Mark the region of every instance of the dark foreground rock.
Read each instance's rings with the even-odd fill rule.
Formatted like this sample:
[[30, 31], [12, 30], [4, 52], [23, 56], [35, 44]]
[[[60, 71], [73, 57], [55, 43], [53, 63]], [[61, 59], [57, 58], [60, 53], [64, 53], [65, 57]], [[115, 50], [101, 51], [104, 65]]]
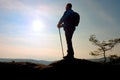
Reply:
[[25, 63], [19, 62], [20, 63], [15, 62], [5, 63], [1, 62], [0, 65], [0, 70], [1, 74], [0, 75], [3, 80], [7, 79], [7, 78], [12, 80], [14, 79], [18, 80], [16, 79], [27, 79], [38, 80], [36, 79], [43, 80], [65, 80], [70, 79], [74, 80], [87, 79], [97, 79], [94, 77], [100, 78], [98, 79], [102, 78], [101, 79], [107, 78], [111, 78], [113, 77], [114, 79], [117, 78], [118, 73], [119, 75], [120, 70], [120, 66], [119, 64], [115, 64], [103, 63], [93, 62], [83, 59], [74, 59], [70, 60], [66, 59], [66, 60], [64, 59], [62, 60], [56, 61], [48, 65], [38, 64], [23, 62]]

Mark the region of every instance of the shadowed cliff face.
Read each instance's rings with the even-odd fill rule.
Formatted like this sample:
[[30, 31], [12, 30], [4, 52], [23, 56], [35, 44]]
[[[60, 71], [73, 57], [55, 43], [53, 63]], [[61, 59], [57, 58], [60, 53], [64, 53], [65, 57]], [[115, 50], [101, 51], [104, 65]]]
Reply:
[[[104, 77], [115, 77], [114, 75], [118, 73], [120, 70], [120, 65], [114, 65], [106, 63], [102, 63], [92, 62], [87, 60], [81, 59], [70, 59], [72, 60], [67, 59], [63, 59], [63, 60], [56, 61], [48, 65], [39, 64], [29, 63], [26, 62], [22, 63], [10, 62], [12, 63], [0, 63], [0, 66], [1, 78], [6, 79], [8, 78], [7, 76], [9, 76], [9, 80], [10, 79], [33, 79], [35, 80], [40, 79], [49, 80], [47, 79], [58, 80], [64, 80], [71, 79], [75, 80], [84, 79], [88, 79], [87, 75], [88, 76], [94, 77], [98, 77], [102, 79]], [[110, 76], [107, 76], [108, 75]]]

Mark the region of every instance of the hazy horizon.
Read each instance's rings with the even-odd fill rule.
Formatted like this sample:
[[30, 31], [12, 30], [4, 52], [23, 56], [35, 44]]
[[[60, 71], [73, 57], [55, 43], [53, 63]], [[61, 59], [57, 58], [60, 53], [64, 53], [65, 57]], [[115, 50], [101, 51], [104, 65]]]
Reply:
[[[73, 37], [73, 45], [75, 53], [75, 57], [78, 58], [86, 58], [84, 59], [95, 58], [88, 53], [91, 51], [96, 50], [97, 47], [93, 45], [92, 44], [89, 40], [90, 35], [95, 34], [97, 38], [101, 41], [103, 40], [107, 40], [116, 38], [120, 38], [120, 15], [119, 17], [120, 11], [120, 1], [118, 0], [51, 0], [53, 1], [47, 0], [0, 0], [0, 58], [16, 58], [31, 59], [44, 60], [48, 60], [50, 61], [62, 59], [62, 55], [60, 42], [58, 29], [56, 26], [59, 20], [63, 14], [64, 13], [66, 4], [70, 2], [71, 3], [73, 4], [73, 10], [78, 12], [80, 14], [81, 18], [79, 26], [77, 27]], [[116, 47], [107, 54], [112, 53], [116, 54], [120, 56], [120, 44]], [[65, 56], [67, 52], [66, 49], [66, 43], [63, 29], [61, 29], [63, 42], [64, 50]]]

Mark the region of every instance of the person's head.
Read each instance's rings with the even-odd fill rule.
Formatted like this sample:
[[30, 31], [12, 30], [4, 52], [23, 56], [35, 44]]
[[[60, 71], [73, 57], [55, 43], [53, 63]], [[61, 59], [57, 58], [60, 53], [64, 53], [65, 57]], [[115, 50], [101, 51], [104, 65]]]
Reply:
[[71, 3], [67, 3], [66, 8], [66, 10], [68, 10], [72, 8], [72, 4]]

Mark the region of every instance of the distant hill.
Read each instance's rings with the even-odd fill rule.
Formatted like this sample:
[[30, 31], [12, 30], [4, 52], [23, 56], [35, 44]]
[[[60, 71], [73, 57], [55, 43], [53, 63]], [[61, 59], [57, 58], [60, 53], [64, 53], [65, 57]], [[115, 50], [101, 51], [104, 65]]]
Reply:
[[[95, 62], [103, 62], [104, 60], [104, 58], [97, 58], [95, 59], [87, 59], [87, 60]], [[111, 60], [108, 58], [106, 58], [106, 62], [109, 62]]]
[[109, 77], [109, 78], [114, 77], [114, 80], [116, 77], [118, 72], [119, 74], [120, 70], [120, 64], [116, 65], [111, 64], [107, 63], [103, 63], [93, 62], [88, 60], [82, 59], [70, 59], [72, 60], [67, 59], [63, 59], [61, 60], [55, 61], [49, 64], [50, 65], [37, 64], [29, 62], [0, 62], [0, 69], [1, 75], [0, 73], [1, 78], [5, 80], [7, 77], [5, 76], [9, 76], [9, 79], [13, 80], [13, 79], [17, 80], [18, 79], [22, 79], [39, 80], [37, 79], [42, 80], [69, 80], [67, 79], [73, 80], [88, 79], [88, 76], [90, 76], [89, 79], [92, 78], [93, 80], [95, 76], [96, 77], [100, 79], [100, 78], [102, 79]]
[[29, 62], [39, 64], [43, 64], [47, 65], [53, 62], [51, 61], [40, 60], [28, 59], [12, 59], [4, 58], [0, 58], [0, 62], [14, 62], [12, 61], [17, 62]]

